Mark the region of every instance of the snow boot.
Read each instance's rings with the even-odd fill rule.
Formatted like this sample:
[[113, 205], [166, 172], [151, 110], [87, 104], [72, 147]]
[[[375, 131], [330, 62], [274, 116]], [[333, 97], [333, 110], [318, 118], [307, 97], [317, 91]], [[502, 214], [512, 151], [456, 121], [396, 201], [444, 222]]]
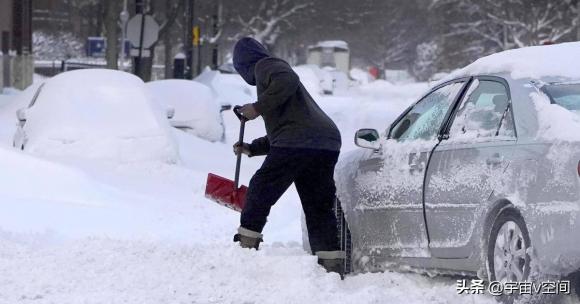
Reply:
[[254, 249], [258, 250], [260, 244], [263, 240], [263, 235], [260, 233], [241, 227], [238, 227], [238, 233], [234, 237], [234, 242], [239, 242], [239, 245], [243, 248]]
[[344, 251], [317, 251], [316, 254], [318, 258], [318, 264], [325, 268], [327, 272], [331, 272], [338, 273], [342, 279], [344, 279], [345, 269], [345, 261], [346, 255]]

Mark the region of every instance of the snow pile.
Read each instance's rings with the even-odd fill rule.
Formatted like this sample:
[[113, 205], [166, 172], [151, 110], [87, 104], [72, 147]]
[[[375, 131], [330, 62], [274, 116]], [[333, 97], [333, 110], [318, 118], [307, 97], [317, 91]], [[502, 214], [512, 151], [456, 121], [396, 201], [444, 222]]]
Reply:
[[324, 91], [332, 91], [332, 80], [330, 76], [317, 66], [313, 65], [301, 65], [293, 68], [302, 83], [308, 92], [313, 95], [323, 94]]
[[463, 76], [481, 74], [510, 73], [512, 78], [516, 79], [523, 78], [538, 78], [550, 76], [557, 76], [577, 79], [580, 78], [580, 61], [577, 60], [578, 53], [580, 53], [580, 42], [571, 42], [552, 45], [527, 47], [505, 51], [490, 55], [479, 59], [462, 69], [455, 71], [445, 78], [444, 81]]
[[181, 128], [198, 136], [209, 141], [218, 141], [222, 139], [224, 129], [219, 107], [214, 99], [214, 95], [210, 88], [203, 84], [195, 81], [171, 79], [172, 80], [162, 80], [150, 82], [146, 84], [148, 88], [157, 102], [167, 108], [172, 108], [174, 111], [174, 115], [170, 120], [171, 124], [175, 127]]
[[366, 85], [370, 82], [374, 80], [374, 78], [371, 74], [366, 71], [362, 69], [356, 68], [354, 68], [350, 70], [349, 75], [357, 84], [362, 85]]
[[548, 96], [547, 97], [544, 93], [537, 92], [530, 94], [530, 96], [537, 111], [538, 125], [537, 137], [542, 139], [551, 141], [555, 140], [563, 141], [576, 142], [580, 141], [580, 133], [577, 131], [580, 130], [580, 115], [569, 110], [557, 104], [552, 104]]
[[408, 304], [431, 303], [496, 303], [492, 297], [481, 295], [457, 295], [455, 281], [451, 284], [444, 279], [433, 279], [419, 275], [394, 273], [368, 274], [350, 277], [343, 281], [335, 274], [328, 274], [316, 264], [316, 258], [306, 254], [297, 247], [284, 245], [266, 246], [260, 251], [245, 250], [230, 244], [198, 244], [184, 245], [162, 242], [123, 241], [107, 239], [89, 239], [57, 245], [27, 245], [12, 241], [7, 237], [0, 237], [0, 267], [4, 280], [0, 287], [0, 302], [13, 303], [21, 301], [39, 303], [201, 303], [264, 303], [268, 304], [313, 303], [379, 303]]
[[34, 106], [27, 110], [27, 122], [24, 129], [29, 139], [25, 149], [36, 154], [64, 158], [71, 156], [77, 158], [101, 159], [119, 162], [154, 160], [169, 162], [178, 162], [178, 156], [172, 139], [169, 132], [170, 126], [161, 109], [153, 103], [142, 81], [133, 75], [118, 71], [96, 70], [81, 70], [63, 73], [47, 81], [43, 87]]

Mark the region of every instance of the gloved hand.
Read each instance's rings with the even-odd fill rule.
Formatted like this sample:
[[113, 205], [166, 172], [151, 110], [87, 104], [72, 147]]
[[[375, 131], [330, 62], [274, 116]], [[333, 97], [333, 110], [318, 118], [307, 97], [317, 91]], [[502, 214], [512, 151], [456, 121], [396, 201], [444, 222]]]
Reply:
[[252, 120], [256, 118], [260, 115], [256, 110], [252, 103], [243, 105], [239, 110], [239, 113], [247, 119], [250, 120]]
[[246, 143], [242, 143], [238, 142], [233, 145], [233, 150], [236, 155], [240, 154], [241, 153], [248, 155], [246, 156], [251, 156], [250, 145]]

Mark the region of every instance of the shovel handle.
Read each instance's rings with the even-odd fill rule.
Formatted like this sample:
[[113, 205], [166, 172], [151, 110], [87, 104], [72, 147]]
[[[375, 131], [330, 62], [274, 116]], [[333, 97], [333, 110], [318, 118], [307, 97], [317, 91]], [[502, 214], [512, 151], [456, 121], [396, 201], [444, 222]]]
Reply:
[[247, 118], [243, 116], [240, 110], [243, 107], [238, 105], [236, 106], [234, 106], [233, 110], [234, 114], [238, 117], [239, 120], [243, 122], [247, 121]]
[[[238, 110], [242, 107], [240, 106], [234, 106], [233, 110], [235, 114], [240, 120], [241, 126], [240, 124], [240, 129], [238, 142], [243, 144], [243, 140], [245, 128], [245, 124], [247, 120]], [[242, 153], [238, 153], [237, 156], [235, 172], [234, 186], [234, 190], [237, 190], [239, 187], [239, 179], [241, 163]]]

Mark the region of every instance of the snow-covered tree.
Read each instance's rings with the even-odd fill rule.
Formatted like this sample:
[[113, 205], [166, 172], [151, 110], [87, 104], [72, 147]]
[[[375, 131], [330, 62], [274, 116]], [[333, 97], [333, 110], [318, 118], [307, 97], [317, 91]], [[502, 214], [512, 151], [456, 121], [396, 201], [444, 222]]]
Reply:
[[574, 34], [578, 26], [578, 20], [575, 16], [576, 4], [569, 0], [536, 0], [532, 1], [520, 0], [435, 0], [432, 6], [436, 8], [443, 6], [457, 10], [459, 19], [449, 21], [451, 25], [449, 35], [472, 34], [474, 38], [480, 39], [490, 45], [492, 50], [503, 50], [541, 44], [547, 42], [558, 42], [564, 39], [569, 35]]
[[281, 34], [286, 30], [295, 26], [290, 20], [295, 15], [302, 12], [312, 4], [307, 1], [283, 0], [269, 0], [267, 1], [259, 1], [259, 3], [253, 3], [245, 1], [240, 1], [245, 5], [255, 6], [254, 9], [245, 10], [246, 14], [239, 13], [232, 17], [232, 21], [238, 24], [240, 28], [239, 33], [236, 38], [243, 36], [250, 36], [259, 41], [264, 43], [269, 46], [273, 46]]
[[413, 67], [413, 73], [415, 77], [419, 80], [423, 81], [428, 80], [430, 76], [437, 72], [437, 61], [441, 55], [441, 51], [437, 42], [435, 41], [430, 41], [419, 44], [416, 48], [416, 58]]
[[55, 60], [65, 60], [71, 58], [84, 57], [84, 43], [77, 37], [71, 33], [67, 32], [55, 34], [42, 31], [34, 31], [32, 37], [34, 57], [38, 59]]

